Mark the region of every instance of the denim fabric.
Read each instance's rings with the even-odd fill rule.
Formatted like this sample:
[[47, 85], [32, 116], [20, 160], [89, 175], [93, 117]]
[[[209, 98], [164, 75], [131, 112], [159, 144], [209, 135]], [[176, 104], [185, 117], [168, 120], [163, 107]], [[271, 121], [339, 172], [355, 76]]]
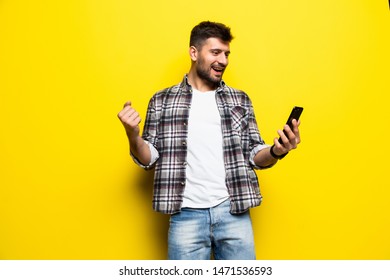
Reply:
[[246, 260], [255, 259], [255, 251], [252, 225], [249, 211], [236, 215], [229, 214], [230, 205], [230, 201], [228, 200], [215, 207], [204, 209], [183, 208], [180, 212], [172, 215], [170, 219], [170, 225], [168, 237], [168, 259], [173, 260], [206, 260], [210, 259], [212, 254], [216, 260]]

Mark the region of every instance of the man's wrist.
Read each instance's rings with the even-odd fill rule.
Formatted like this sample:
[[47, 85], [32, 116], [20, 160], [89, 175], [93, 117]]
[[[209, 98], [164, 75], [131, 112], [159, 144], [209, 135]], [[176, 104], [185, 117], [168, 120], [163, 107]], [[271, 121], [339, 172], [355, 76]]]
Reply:
[[275, 146], [276, 145], [272, 145], [270, 149], [270, 153], [272, 157], [279, 160], [284, 158], [288, 153], [288, 152], [284, 154], [280, 155], [276, 155], [273, 150], [273, 149]]
[[140, 136], [138, 131], [126, 130], [126, 134], [129, 140], [129, 141], [133, 142], [137, 141]]

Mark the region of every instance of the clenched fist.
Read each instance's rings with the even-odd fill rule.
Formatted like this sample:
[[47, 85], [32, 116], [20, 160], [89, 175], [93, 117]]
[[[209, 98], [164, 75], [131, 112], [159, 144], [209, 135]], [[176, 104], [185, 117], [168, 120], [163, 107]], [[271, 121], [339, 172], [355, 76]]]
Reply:
[[129, 101], [124, 104], [124, 105], [122, 110], [118, 113], [118, 117], [122, 123], [124, 127], [129, 138], [138, 136], [140, 131], [139, 124], [141, 121], [141, 119], [138, 112], [131, 106], [131, 102]]

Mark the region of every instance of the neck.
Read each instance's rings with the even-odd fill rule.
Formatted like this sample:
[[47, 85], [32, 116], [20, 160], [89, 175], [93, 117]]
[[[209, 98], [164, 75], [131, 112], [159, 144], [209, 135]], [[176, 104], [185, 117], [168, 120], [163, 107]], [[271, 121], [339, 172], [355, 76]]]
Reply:
[[199, 91], [204, 92], [211, 91], [215, 90], [218, 86], [218, 84], [208, 82], [203, 79], [200, 78], [196, 73], [195, 69], [190, 68], [192, 69], [190, 71], [188, 74], [188, 81], [190, 85]]

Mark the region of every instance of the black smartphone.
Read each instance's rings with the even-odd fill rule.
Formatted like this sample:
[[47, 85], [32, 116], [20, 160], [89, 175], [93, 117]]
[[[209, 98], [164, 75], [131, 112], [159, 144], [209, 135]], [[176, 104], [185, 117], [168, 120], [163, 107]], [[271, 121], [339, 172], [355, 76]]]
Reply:
[[[288, 119], [286, 123], [292, 130], [292, 120], [294, 119], [298, 121], [303, 110], [303, 107], [301, 107], [295, 106], [292, 110]], [[279, 143], [283, 144], [283, 143], [280, 137], [279, 139]]]

